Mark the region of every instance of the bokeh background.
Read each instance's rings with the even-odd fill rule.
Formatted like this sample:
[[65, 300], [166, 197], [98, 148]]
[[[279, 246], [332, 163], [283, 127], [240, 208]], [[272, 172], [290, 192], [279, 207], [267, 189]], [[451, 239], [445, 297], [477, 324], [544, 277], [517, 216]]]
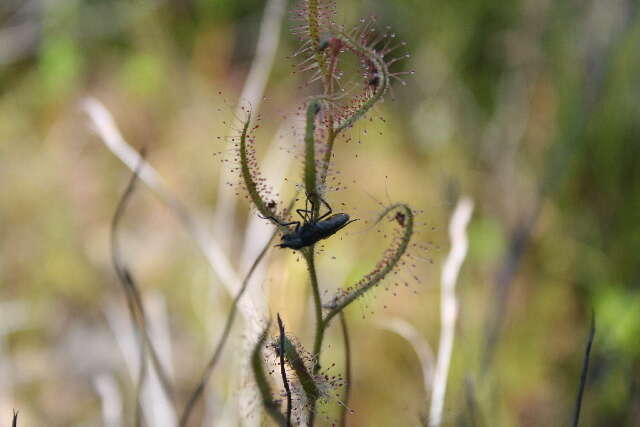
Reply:
[[[375, 14], [380, 28], [390, 25], [412, 56], [396, 68], [417, 71], [371, 114], [385, 118], [355, 127], [353, 142], [336, 147], [336, 167], [349, 188], [328, 196], [333, 205], [363, 219], [372, 218], [388, 200], [403, 200], [420, 210], [421, 240], [434, 246], [414, 270], [420, 280], [395, 296], [382, 290], [347, 310], [353, 350], [353, 382], [349, 426], [419, 425], [419, 416], [428, 410], [430, 390], [423, 382], [421, 362], [413, 349], [419, 339], [408, 340], [397, 333], [397, 324], [414, 331], [436, 351], [440, 327], [440, 271], [449, 248], [447, 225], [458, 196], [469, 195], [476, 206], [469, 228], [470, 250], [458, 282], [460, 312], [445, 408], [445, 425], [537, 426], [566, 425], [571, 421], [592, 311], [596, 315], [597, 329], [580, 425], [640, 426], [640, 26], [637, 1], [516, 1], [352, 0], [338, 2], [338, 22], [348, 25]], [[168, 189], [217, 241], [232, 269], [242, 277], [270, 226], [258, 222], [245, 199], [224, 188], [234, 177], [233, 166], [219, 161], [230, 148], [218, 139], [233, 134], [233, 113], [254, 60], [266, 3], [258, 0], [3, 0], [0, 4], [0, 417], [8, 425], [13, 407], [20, 410], [20, 425], [132, 425], [135, 365], [125, 301], [111, 263], [109, 237], [111, 218], [131, 171], [102, 143], [82, 105], [95, 96], [110, 112], [131, 147], [144, 148]], [[141, 184], [134, 196], [120, 235], [126, 258], [144, 294], [155, 339], [173, 374], [180, 409], [210, 354], [230, 305], [228, 287], [203, 252], [170, 207]], [[299, 47], [286, 16], [270, 35], [280, 39], [273, 64], [259, 65], [268, 79], [260, 108], [264, 118], [256, 147], [286, 201], [301, 180], [295, 112], [314, 86], [302, 87], [310, 75], [293, 71], [296, 60], [288, 59]], [[269, 253], [248, 298], [264, 316], [281, 312], [289, 331], [311, 346], [313, 317], [305, 270], [292, 253], [275, 249]], [[261, 421], [243, 362], [248, 356], [244, 339], [251, 322], [241, 320], [208, 389], [205, 409], [199, 408], [193, 425], [256, 425]], [[373, 264], [384, 248], [362, 221], [328, 243], [319, 261], [320, 284], [327, 290], [354, 280]], [[173, 425], [165, 400], [149, 387], [147, 425]], [[343, 345], [337, 323], [331, 330], [323, 360], [343, 370]], [[334, 401], [318, 421], [330, 424], [338, 405]], [[279, 131], [284, 114], [295, 119]]]

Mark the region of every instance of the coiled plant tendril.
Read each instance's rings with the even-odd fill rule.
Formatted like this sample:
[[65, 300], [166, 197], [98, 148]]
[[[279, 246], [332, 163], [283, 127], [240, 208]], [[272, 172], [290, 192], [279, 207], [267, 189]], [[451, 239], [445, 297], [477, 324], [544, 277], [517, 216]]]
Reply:
[[358, 298], [375, 287], [392, 271], [396, 268], [402, 256], [406, 251], [413, 233], [414, 218], [412, 210], [405, 204], [395, 204], [388, 207], [380, 214], [376, 223], [378, 223], [389, 214], [394, 211], [400, 211], [403, 216], [402, 234], [394, 239], [391, 244], [386, 250], [382, 258], [376, 265], [374, 269], [362, 278], [354, 285], [344, 290], [340, 290], [331, 302], [325, 306], [329, 311], [323, 320], [327, 322], [337, 314]]

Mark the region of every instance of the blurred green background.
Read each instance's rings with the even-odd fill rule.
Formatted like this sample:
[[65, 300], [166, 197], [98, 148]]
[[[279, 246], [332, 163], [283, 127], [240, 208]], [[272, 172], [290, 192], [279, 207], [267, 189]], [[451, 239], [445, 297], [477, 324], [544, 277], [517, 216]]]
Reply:
[[[349, 25], [375, 14], [380, 28], [390, 25], [412, 56], [396, 68], [416, 71], [371, 116], [384, 116], [385, 122], [357, 126], [353, 132], [363, 143], [338, 145], [335, 164], [344, 176], [361, 178], [329, 200], [365, 219], [380, 209], [372, 198], [402, 200], [423, 211], [423, 240], [441, 246], [414, 270], [421, 280], [396, 296], [382, 292], [347, 311], [351, 326], [354, 377], [349, 426], [419, 425], [419, 416], [428, 409], [430, 390], [423, 385], [420, 363], [408, 341], [385, 329], [395, 317], [408, 321], [437, 350], [439, 331], [439, 276], [449, 245], [446, 225], [458, 195], [470, 195], [477, 205], [469, 228], [470, 250], [458, 282], [460, 312], [445, 409], [445, 425], [538, 426], [567, 425], [571, 419], [592, 309], [597, 315], [597, 330], [580, 425], [640, 426], [640, 30], [637, 1], [513, 1], [351, 0], [338, 2], [338, 22]], [[118, 337], [127, 324], [125, 305], [109, 256], [109, 227], [116, 203], [131, 174], [93, 132], [81, 103], [86, 96], [96, 97], [111, 111], [125, 139], [134, 147], [143, 147], [172, 192], [214, 229], [220, 181], [234, 173], [212, 154], [229, 149], [216, 138], [233, 132], [228, 123], [253, 60], [265, 2], [256, 0], [3, 0], [0, 4], [0, 417], [7, 425], [12, 408], [20, 409], [21, 425], [101, 425], [115, 407], [114, 425], [131, 425], [133, 384]], [[126, 216], [122, 239], [128, 261], [164, 330], [168, 332], [180, 408], [220, 333], [230, 298], [186, 231], [161, 201], [141, 185]], [[270, 313], [283, 312], [287, 327], [309, 347], [313, 319], [304, 269], [289, 252], [273, 250], [265, 262], [265, 280], [258, 284]], [[284, 113], [296, 109], [311, 89], [298, 90], [308, 76], [292, 72], [295, 60], [286, 58], [299, 48], [286, 16], [262, 106], [264, 138], [257, 141], [258, 155], [263, 157]], [[328, 242], [319, 266], [321, 282], [330, 288], [367, 271], [384, 247], [361, 244], [373, 234], [355, 226], [343, 238]], [[233, 354], [247, 355], [240, 344], [227, 348], [225, 366], [213, 375], [206, 411], [197, 413], [209, 425], [248, 425], [256, 422], [257, 410], [235, 408], [234, 398], [245, 385], [229, 378], [238, 366]], [[252, 212], [240, 196], [233, 218], [222, 218], [231, 241], [222, 243], [233, 266], [243, 270], [242, 245]], [[342, 370], [342, 340], [334, 324], [325, 357]], [[286, 195], [300, 182], [300, 158], [291, 150]], [[330, 406], [321, 422], [329, 424], [337, 409]], [[240, 342], [244, 331], [238, 326], [233, 333]], [[297, 138], [289, 131], [282, 145]]]

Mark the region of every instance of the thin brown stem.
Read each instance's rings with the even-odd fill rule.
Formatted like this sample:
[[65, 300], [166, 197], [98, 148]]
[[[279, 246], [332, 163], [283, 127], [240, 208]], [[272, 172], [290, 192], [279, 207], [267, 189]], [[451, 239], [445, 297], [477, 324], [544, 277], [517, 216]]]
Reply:
[[247, 288], [250, 280], [256, 268], [270, 247], [274, 238], [277, 233], [276, 229], [255, 260], [242, 283], [241, 287], [234, 299], [221, 336], [218, 342], [211, 358], [205, 368], [198, 384], [195, 388], [190, 397], [181, 416], [179, 426], [183, 427], [187, 426], [189, 418], [197, 402], [201, 398], [207, 383], [221, 355], [231, 331], [237, 312], [239, 302]]
[[[313, 355], [317, 358], [313, 372], [315, 373], [319, 371], [320, 367], [320, 355], [325, 326], [322, 316], [322, 304], [315, 266], [314, 253], [314, 247], [312, 246], [303, 250], [303, 255], [307, 263], [310, 279], [314, 302], [316, 321], [316, 325]], [[309, 416], [308, 426], [314, 426], [316, 402], [314, 399]]]
[[[321, 345], [324, 326], [322, 315], [322, 304], [316, 270], [315, 268], [314, 251], [312, 246], [303, 251], [303, 255], [307, 263], [310, 279], [313, 296], [316, 320], [316, 331], [314, 347], [314, 355], [318, 358], [320, 350], [319, 346]], [[319, 370], [319, 360], [316, 364], [315, 371]]]
[[140, 398], [143, 384], [147, 374], [146, 368], [147, 354], [146, 350], [148, 349], [151, 360], [162, 387], [168, 399], [172, 401], [173, 393], [167, 374], [161, 364], [157, 353], [148, 333], [146, 322], [146, 316], [140, 292], [132, 275], [122, 256], [118, 238], [118, 231], [123, 215], [134, 192], [141, 168], [144, 163], [144, 153], [141, 153], [140, 160], [131, 177], [124, 192], [119, 201], [111, 223], [111, 256], [115, 271], [123, 287], [131, 320], [139, 345], [139, 359], [140, 364], [136, 388], [137, 403], [136, 408], [136, 425], [142, 425], [142, 418]]

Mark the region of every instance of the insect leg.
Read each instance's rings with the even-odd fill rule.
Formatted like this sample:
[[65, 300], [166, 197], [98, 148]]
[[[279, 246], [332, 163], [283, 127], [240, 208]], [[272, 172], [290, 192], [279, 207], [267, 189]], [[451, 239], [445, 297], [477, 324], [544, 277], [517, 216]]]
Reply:
[[272, 221], [278, 225], [284, 227], [286, 227], [290, 225], [296, 224], [296, 232], [300, 226], [300, 222], [298, 221], [294, 221], [286, 223], [283, 223], [277, 220], [275, 217], [271, 216], [266, 217], [261, 215], [257, 215], [261, 218], [264, 219], [268, 219]]
[[319, 200], [328, 208], [328, 212], [327, 212], [318, 218], [318, 221], [328, 216], [332, 213], [332, 209], [331, 207], [322, 197], [318, 196]]
[[318, 198], [320, 197], [316, 192], [312, 193], [306, 192], [306, 199], [305, 208], [307, 207], [306, 205], [308, 202], [311, 206], [311, 209], [307, 211], [310, 212], [309, 218], [309, 222], [315, 222], [319, 220], [319, 218], [314, 220], [315, 210], [314, 196], [312, 198], [312, 194], [317, 196]]
[[[303, 220], [306, 223], [311, 221], [311, 217], [312, 211], [305, 209], [296, 209], [296, 211], [298, 214]], [[306, 215], [308, 214], [309, 216]]]

